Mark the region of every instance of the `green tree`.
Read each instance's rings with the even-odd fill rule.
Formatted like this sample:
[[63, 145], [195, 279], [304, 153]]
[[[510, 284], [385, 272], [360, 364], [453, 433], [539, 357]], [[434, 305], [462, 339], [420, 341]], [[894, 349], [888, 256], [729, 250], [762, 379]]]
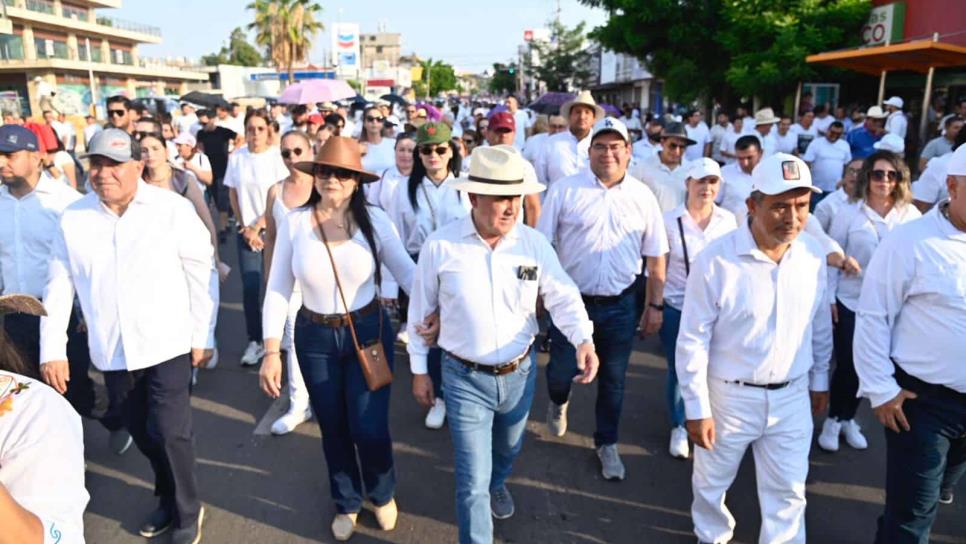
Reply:
[[713, 97], [729, 103], [734, 95], [755, 96], [773, 100], [792, 89], [799, 80], [815, 77], [819, 72], [805, 63], [805, 55], [850, 45], [858, 40], [858, 30], [870, 10], [870, 0], [580, 0], [583, 4], [604, 9], [610, 14], [607, 23], [590, 33], [603, 47], [643, 59], [651, 72], [664, 82], [666, 95], [683, 102]]
[[489, 90], [494, 93], [498, 94], [503, 93], [512, 93], [516, 91], [517, 85], [517, 63], [506, 64], [500, 63], [493, 63], [493, 74], [489, 82]]
[[312, 46], [312, 42], [318, 33], [325, 28], [320, 20], [322, 9], [320, 5], [310, 0], [255, 0], [245, 7], [254, 12], [254, 21], [248, 25], [248, 29], [256, 32], [256, 43], [265, 48], [272, 62], [278, 70], [287, 72], [289, 84], [294, 82], [294, 64], [305, 61]]
[[531, 48], [538, 56], [539, 62], [527, 67], [534, 78], [545, 83], [549, 91], [568, 91], [573, 89], [587, 87], [591, 74], [589, 69], [591, 58], [586, 46], [585, 23], [581, 22], [576, 27], [569, 29], [558, 21], [552, 21], [550, 25], [551, 42], [531, 42]]
[[414, 82], [413, 86], [415, 93], [419, 96], [435, 97], [442, 92], [458, 89], [458, 82], [454, 68], [450, 65], [439, 60], [430, 59], [424, 61], [420, 61], [422, 68], [422, 80]]
[[203, 64], [210, 66], [221, 64], [229, 64], [245, 66], [258, 66], [262, 60], [261, 56], [256, 48], [249, 43], [245, 31], [241, 28], [235, 28], [230, 35], [228, 46], [223, 46], [219, 52], [203, 56], [201, 60]]

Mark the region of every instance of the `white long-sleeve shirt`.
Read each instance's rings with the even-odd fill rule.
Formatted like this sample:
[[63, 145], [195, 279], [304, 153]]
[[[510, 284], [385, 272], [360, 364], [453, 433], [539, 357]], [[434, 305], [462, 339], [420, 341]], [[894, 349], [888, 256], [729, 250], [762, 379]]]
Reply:
[[901, 390], [894, 377], [894, 361], [908, 374], [928, 383], [945, 386], [966, 394], [966, 292], [966, 232], [957, 229], [940, 211], [941, 204], [920, 218], [899, 226], [882, 242], [866, 269], [857, 315], [853, 349], [855, 366], [859, 379], [859, 395], [868, 398], [874, 408], [895, 397]]
[[[884, 218], [863, 202], [857, 202], [843, 207], [833, 220], [828, 234], [844, 249], [845, 254], [854, 258], [864, 271], [881, 241], [897, 226], [921, 217], [919, 210], [910, 204], [894, 207]], [[830, 291], [844, 305], [853, 312], [857, 309], [863, 281], [864, 273], [855, 276], [843, 274], [836, 268], [829, 268]]]
[[48, 315], [41, 319], [41, 361], [66, 360], [67, 329], [75, 290], [87, 323], [91, 360], [100, 371], [135, 370], [150, 367], [187, 353], [193, 348], [214, 347], [214, 303], [208, 291], [214, 257], [209, 233], [189, 202], [178, 194], [139, 181], [135, 197], [121, 217], [114, 215], [93, 192], [66, 208], [54, 239], [44, 300]]
[[815, 207], [813, 214], [818, 221], [825, 232], [829, 232], [834, 218], [848, 201], [848, 196], [843, 188], [840, 187], [835, 191], [824, 198]]
[[[669, 249], [666, 279], [663, 296], [665, 303], [679, 310], [683, 307], [688, 271], [685, 265], [684, 250], [681, 234], [682, 227], [687, 248], [688, 264], [693, 263], [698, 254], [714, 240], [736, 229], [737, 225], [733, 214], [717, 206], [713, 209], [711, 219], [703, 231], [690, 215], [684, 204], [664, 214], [664, 220]], [[677, 222], [681, 219], [680, 228]]]
[[577, 173], [587, 167], [589, 159], [590, 133], [579, 141], [569, 130], [552, 135], [548, 138], [544, 146], [543, 152], [539, 154], [535, 168], [539, 182], [549, 187], [555, 182], [563, 178]]
[[704, 249], [694, 262], [687, 283], [676, 352], [676, 368], [688, 420], [712, 417], [708, 380], [739, 381], [758, 384], [770, 384], [794, 380], [808, 373], [811, 391], [828, 390], [828, 371], [832, 348], [831, 314], [828, 308], [826, 257], [824, 251], [812, 237], [803, 232], [792, 243], [778, 264], [759, 250], [748, 225], [741, 225], [738, 229], [717, 239]]
[[425, 177], [417, 188], [415, 196], [418, 207], [415, 210], [409, 197], [408, 181], [402, 181], [394, 192], [393, 204], [390, 209], [392, 222], [396, 225], [406, 250], [413, 255], [419, 254], [425, 240], [434, 231], [468, 214], [471, 207], [467, 193], [455, 190], [449, 185], [455, 178], [451, 174], [438, 185]]
[[905, 139], [908, 126], [908, 119], [902, 111], [896, 111], [891, 113], [886, 120], [885, 127], [885, 131], [898, 136], [903, 139]]
[[41, 176], [34, 190], [19, 199], [11, 195], [7, 186], [0, 186], [0, 293], [7, 294], [17, 293], [30, 295], [37, 298], [42, 298], [46, 282], [52, 242], [63, 211], [67, 206], [81, 198], [80, 193], [65, 184], [53, 180], [46, 176]]
[[577, 174], [560, 180], [552, 185], [543, 205], [537, 227], [554, 246], [565, 270], [585, 295], [610, 296], [618, 295], [633, 283], [642, 270], [642, 257], [658, 257], [667, 253], [668, 245], [661, 212], [653, 193], [644, 184], [628, 175], [619, 183], [609, 189], [588, 169]]
[[[292, 292], [296, 281], [301, 289], [303, 305], [311, 311], [322, 314], [341, 314], [347, 312], [333, 274], [331, 261], [312, 218], [313, 209], [299, 208], [291, 212], [279, 225], [263, 307], [263, 330], [266, 338], [281, 338]], [[375, 258], [361, 230], [357, 228], [350, 240], [330, 245], [349, 312], [366, 307], [377, 294], [375, 279]], [[394, 227], [385, 212], [370, 206], [369, 212], [380, 263], [387, 267], [403, 289], [409, 292], [415, 265], [403, 246]]]
[[578, 288], [563, 269], [547, 239], [537, 230], [518, 224], [492, 249], [479, 236], [471, 215], [438, 230], [429, 237], [420, 256], [413, 282], [408, 317], [410, 342], [407, 347], [413, 374], [425, 374], [427, 370], [426, 358], [429, 348], [416, 331], [415, 326], [436, 309], [440, 311], [439, 347], [461, 358], [481, 364], [494, 365], [505, 363], [525, 353], [538, 331], [536, 312], [536, 298], [540, 295], [555, 324], [574, 346], [592, 340], [593, 326], [584, 307]]
[[90, 496], [85, 488], [83, 433], [80, 417], [63, 396], [41, 382], [16, 374], [0, 370], [0, 436], [0, 482], [18, 503], [37, 517], [43, 526], [43, 544], [84, 544], [83, 515]]

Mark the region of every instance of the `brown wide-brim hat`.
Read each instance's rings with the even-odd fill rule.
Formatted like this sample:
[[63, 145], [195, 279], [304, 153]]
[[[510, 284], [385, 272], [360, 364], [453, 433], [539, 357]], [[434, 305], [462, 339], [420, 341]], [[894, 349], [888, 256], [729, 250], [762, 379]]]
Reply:
[[368, 183], [378, 181], [380, 176], [371, 172], [364, 170], [361, 163], [362, 150], [359, 144], [355, 139], [338, 136], [330, 136], [312, 161], [302, 161], [294, 164], [294, 168], [302, 172], [313, 175], [316, 165], [321, 165], [349, 170], [359, 175], [361, 183]]

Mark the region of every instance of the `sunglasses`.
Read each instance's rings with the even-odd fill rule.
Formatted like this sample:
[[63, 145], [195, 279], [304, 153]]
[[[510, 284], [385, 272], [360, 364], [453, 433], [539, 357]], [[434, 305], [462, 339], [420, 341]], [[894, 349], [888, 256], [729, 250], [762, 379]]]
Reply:
[[126, 115], [127, 111], [128, 110], [120, 109], [121, 110], [108, 109], [107, 111], [109, 116], [114, 116], [118, 117]]
[[684, 149], [688, 146], [681, 144], [671, 142], [667, 142], [667, 143], [662, 144], [662, 146], [670, 150]]
[[476, 143], [474, 139], [470, 138], [464, 138], [462, 140], [464, 144], [471, 145]]
[[321, 179], [327, 179], [330, 177], [334, 177], [340, 180], [345, 180], [352, 179], [357, 175], [354, 171], [342, 168], [337, 168], [321, 165], [317, 165], [314, 169], [314, 176]]
[[870, 171], [870, 178], [874, 181], [882, 181], [888, 178], [888, 181], [893, 182], [899, 181], [901, 178], [901, 174], [894, 170], [885, 170], [878, 169]]
[[287, 160], [294, 156], [295, 157], [300, 157], [303, 150], [300, 148], [293, 148], [291, 149], [285, 149], [281, 150], [281, 154], [282, 158]]
[[449, 147], [444, 145], [438, 146], [424, 146], [420, 147], [420, 153], [425, 156], [430, 156], [435, 152], [436, 155], [442, 156], [446, 154], [450, 149]]
[[383, 122], [385, 118], [384, 117], [380, 117], [366, 116], [365, 119], [366, 122]]

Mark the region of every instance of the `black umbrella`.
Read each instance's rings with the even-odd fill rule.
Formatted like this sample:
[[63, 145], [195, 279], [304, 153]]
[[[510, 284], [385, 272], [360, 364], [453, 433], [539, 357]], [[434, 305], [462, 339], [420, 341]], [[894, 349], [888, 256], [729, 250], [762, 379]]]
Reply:
[[383, 100], [385, 100], [393, 104], [397, 104], [403, 108], [407, 107], [409, 104], [405, 99], [398, 95], [394, 94], [386, 94], [379, 97]]
[[559, 114], [560, 109], [563, 104], [575, 98], [575, 94], [560, 92], [547, 92], [528, 106], [529, 109], [540, 114], [555, 115]]
[[220, 106], [225, 108], [229, 108], [230, 104], [223, 96], [195, 91], [193, 91], [188, 93], [180, 98], [181, 102], [186, 102], [210, 109], [213, 109]]

